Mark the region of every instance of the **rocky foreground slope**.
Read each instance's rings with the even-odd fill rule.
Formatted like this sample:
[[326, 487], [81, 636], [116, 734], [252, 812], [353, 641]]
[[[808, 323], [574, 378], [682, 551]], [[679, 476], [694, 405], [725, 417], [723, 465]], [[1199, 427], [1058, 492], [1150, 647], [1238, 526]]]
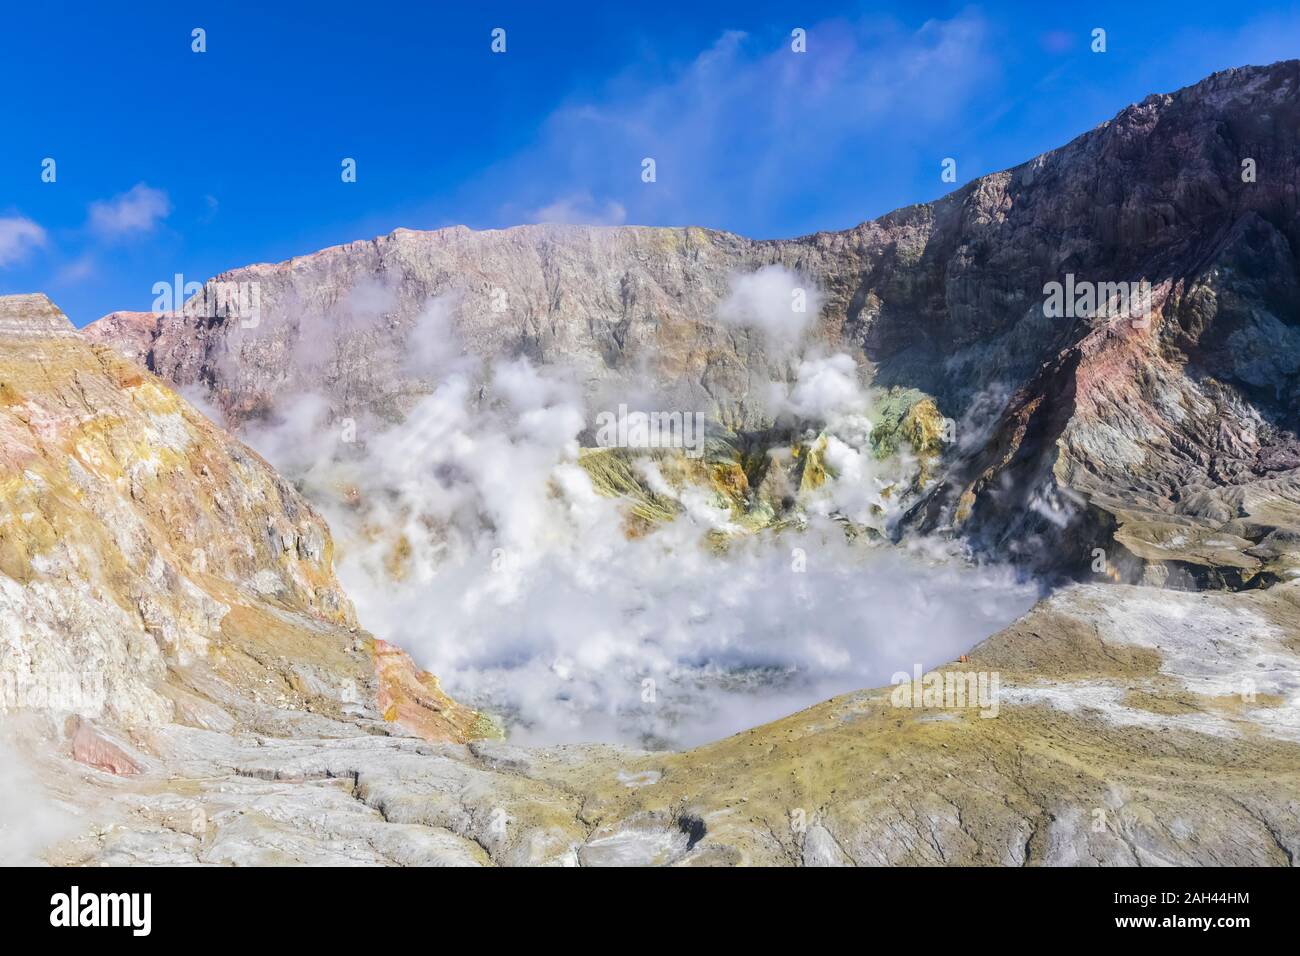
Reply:
[[[1296, 713], [1297, 588], [1284, 585], [1248, 595], [1153, 595], [1150, 590], [1076, 585], [978, 649], [961, 668], [1000, 669], [1005, 688], [997, 717], [981, 717], [978, 710], [896, 706], [888, 690], [846, 695], [763, 727], [685, 753], [648, 753], [590, 745], [528, 750], [489, 740], [465, 746], [359, 733], [343, 724], [288, 725], [283, 733], [241, 737], [182, 726], [160, 727], [144, 739], [155, 757], [138, 757], [149, 770], [128, 780], [86, 771], [78, 781], [47, 767], [45, 772], [79, 802], [96, 792], [114, 797], [118, 816], [58, 848], [54, 858], [69, 862], [519, 864], [717, 864], [1291, 865], [1300, 849], [1300, 726]], [[1241, 694], [1244, 673], [1255, 683], [1249, 703]]]
[[455, 704], [402, 654], [358, 628], [351, 604], [334, 579], [330, 531], [307, 503], [259, 457], [216, 427], [148, 372], [85, 340], [43, 295], [0, 297], [0, 694], [5, 730], [14, 731], [33, 754], [61, 754], [91, 776], [147, 776], [159, 765], [150, 753], [149, 735], [174, 724], [220, 735], [282, 733], [285, 727], [348, 719], [358, 732], [384, 733], [400, 725], [430, 740], [467, 740], [484, 728], [477, 715]]
[[[397, 232], [280, 263], [233, 270], [213, 282], [259, 289], [257, 321], [205, 315], [114, 313], [87, 330], [179, 386], [201, 388], [237, 427], [302, 391], [321, 391], [339, 417], [368, 412], [393, 420], [429, 385], [409, 361], [421, 315], [440, 308], [469, 351], [484, 356], [521, 355], [570, 369], [599, 409], [650, 390], [657, 408], [708, 411], [741, 429], [765, 422], [764, 383], [790, 373], [783, 342], [718, 317], [738, 275], [777, 264], [806, 279], [824, 298], [810, 339], [854, 354], [875, 385], [918, 388], [959, 424], [959, 456], [945, 479], [904, 525], [911, 531], [957, 530], [986, 550], [1044, 568], [1091, 575], [1100, 548], [1112, 579], [1236, 587], [1282, 579], [1295, 570], [1300, 529], [1297, 426], [1300, 365], [1300, 61], [1224, 71], [1177, 93], [1152, 96], [1069, 144], [1009, 170], [978, 179], [933, 203], [910, 207], [847, 231], [764, 242], [698, 228], [527, 226], [497, 231]], [[1099, 307], [1044, 314], [1047, 283], [1148, 283], [1151, 307], [1138, 317]]]

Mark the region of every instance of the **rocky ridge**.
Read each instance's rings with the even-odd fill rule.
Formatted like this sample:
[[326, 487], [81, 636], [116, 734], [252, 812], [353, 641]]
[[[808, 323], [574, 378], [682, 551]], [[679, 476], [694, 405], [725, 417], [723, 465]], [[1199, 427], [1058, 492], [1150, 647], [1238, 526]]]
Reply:
[[[742, 431], [767, 421], [762, 385], [791, 373], [791, 357], [758, 332], [718, 320], [735, 276], [777, 264], [808, 280], [825, 298], [809, 340], [856, 355], [865, 380], [928, 394], [960, 428], [947, 473], [902, 530], [958, 532], [990, 554], [1073, 575], [1092, 576], [1098, 547], [1106, 553], [1104, 574], [1120, 580], [1237, 587], [1282, 579], [1294, 571], [1297, 505], [1300, 274], [1297, 178], [1300, 173], [1300, 61], [1223, 71], [1176, 93], [1152, 96], [1058, 150], [975, 181], [932, 203], [907, 208], [843, 232], [764, 242], [699, 228], [532, 226], [476, 232], [460, 227], [424, 233], [405, 230], [271, 265], [239, 268], [211, 280], [260, 288], [258, 323], [183, 314], [112, 314], [86, 330], [179, 386], [202, 388], [235, 427], [266, 414], [287, 395], [321, 391], [339, 416], [369, 413], [393, 421], [429, 386], [403, 359], [420, 316], [440, 302], [465, 348], [481, 357], [520, 356], [569, 369], [598, 409], [650, 389], [657, 407], [705, 410]], [[1101, 312], [1065, 318], [1044, 315], [1045, 285], [1067, 280], [1150, 285], [1152, 309], [1138, 320]]]

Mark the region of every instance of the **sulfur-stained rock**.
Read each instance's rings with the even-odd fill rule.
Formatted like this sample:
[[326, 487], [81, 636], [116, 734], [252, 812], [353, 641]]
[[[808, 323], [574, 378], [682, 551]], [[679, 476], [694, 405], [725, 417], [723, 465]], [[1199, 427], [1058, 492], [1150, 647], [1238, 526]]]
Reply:
[[443, 740], [463, 740], [479, 722], [478, 715], [454, 703], [403, 655], [357, 631], [351, 604], [333, 576], [331, 538], [323, 522], [294, 489], [255, 454], [221, 430], [152, 375], [84, 339], [43, 295], [0, 297], [0, 378], [7, 400], [0, 407], [0, 669], [0, 709], [66, 715], [75, 759], [116, 774], [140, 773], [140, 766], [112, 741], [105, 727], [131, 730], [178, 721], [221, 733], [259, 724], [268, 705], [334, 715], [367, 711], [375, 721], [394, 707], [402, 724]]

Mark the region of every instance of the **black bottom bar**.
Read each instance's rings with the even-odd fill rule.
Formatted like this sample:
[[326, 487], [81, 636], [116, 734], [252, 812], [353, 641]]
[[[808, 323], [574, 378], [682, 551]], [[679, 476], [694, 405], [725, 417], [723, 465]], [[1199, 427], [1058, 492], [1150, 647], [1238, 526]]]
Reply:
[[176, 943], [248, 942], [279, 930], [298, 944], [370, 937], [384, 926], [400, 935], [402, 926], [439, 924], [442, 932], [490, 932], [488, 926], [525, 925], [518, 918], [536, 917], [534, 932], [548, 925], [567, 937], [595, 935], [598, 921], [633, 921], [627, 929], [658, 919], [677, 926], [688, 920], [693, 935], [711, 924], [732, 938], [770, 933], [773, 920], [814, 919], [825, 928], [843, 926], [858, 932], [916, 930], [958, 940], [970, 929], [1064, 933], [1063, 939], [1200, 937], [1228, 944], [1258, 929], [1277, 934], [1289, 929], [1298, 885], [1293, 871], [1228, 869], [1071, 869], [1067, 870], [883, 869], [823, 872], [763, 870], [701, 872], [630, 870], [608, 873], [469, 872], [321, 868], [297, 870], [166, 869], [8, 870], [0, 873], [5, 886], [1, 909], [8, 932], [113, 937], [130, 942], [148, 939]]

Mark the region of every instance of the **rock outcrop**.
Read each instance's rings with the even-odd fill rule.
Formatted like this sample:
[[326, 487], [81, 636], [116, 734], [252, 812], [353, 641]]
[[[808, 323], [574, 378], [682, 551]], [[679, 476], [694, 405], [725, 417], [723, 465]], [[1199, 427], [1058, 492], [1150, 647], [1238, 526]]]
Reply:
[[300, 495], [256, 455], [213, 424], [151, 374], [105, 348], [87, 343], [43, 295], [0, 297], [0, 687], [0, 711], [37, 716], [42, 732], [84, 763], [116, 773], [136, 773], [140, 762], [111, 736], [131, 737], [174, 722], [230, 734], [262, 731], [275, 711], [349, 719], [371, 732], [384, 732], [389, 722], [400, 722], [430, 740], [468, 740], [478, 716], [455, 704], [409, 662], [357, 628], [354, 612], [334, 577], [330, 531]]

